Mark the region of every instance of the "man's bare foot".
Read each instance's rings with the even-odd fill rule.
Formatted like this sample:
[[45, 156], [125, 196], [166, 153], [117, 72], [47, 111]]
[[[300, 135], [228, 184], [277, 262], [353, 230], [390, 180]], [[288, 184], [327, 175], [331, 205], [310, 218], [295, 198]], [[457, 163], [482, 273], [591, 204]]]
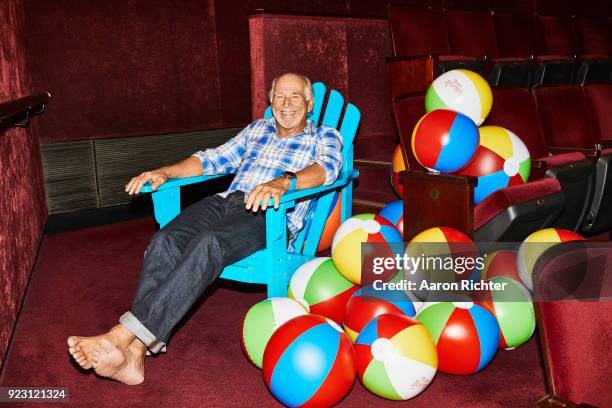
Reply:
[[103, 338], [96, 345], [92, 354], [94, 371], [100, 376], [110, 378], [128, 385], [136, 385], [144, 382], [144, 359], [146, 347], [138, 340], [134, 340], [126, 349], [120, 349], [107, 340]]
[[76, 362], [84, 369], [91, 369], [93, 366], [93, 360], [92, 355], [94, 350], [99, 343], [104, 340], [121, 349], [125, 349], [132, 343], [135, 338], [133, 334], [122, 325], [120, 324], [111, 329], [109, 332], [97, 336], [89, 337], [85, 337], [73, 336], [69, 337], [67, 341], [70, 353]]

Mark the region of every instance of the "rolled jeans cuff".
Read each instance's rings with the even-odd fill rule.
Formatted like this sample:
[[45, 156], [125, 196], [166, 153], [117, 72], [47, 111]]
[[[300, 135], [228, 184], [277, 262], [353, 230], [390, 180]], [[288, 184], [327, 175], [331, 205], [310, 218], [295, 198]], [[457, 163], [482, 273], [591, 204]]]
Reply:
[[154, 354], [161, 352], [166, 352], [166, 343], [157, 339], [129, 310], [120, 317], [119, 322], [131, 332], [147, 347], [147, 355]]

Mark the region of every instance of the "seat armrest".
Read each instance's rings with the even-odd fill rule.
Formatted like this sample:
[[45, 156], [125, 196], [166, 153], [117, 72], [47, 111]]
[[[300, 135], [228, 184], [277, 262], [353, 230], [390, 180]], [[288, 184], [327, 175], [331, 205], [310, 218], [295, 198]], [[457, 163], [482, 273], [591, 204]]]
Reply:
[[549, 147], [549, 152], [553, 154], [561, 154], [571, 152], [579, 152], [585, 155], [585, 157], [594, 158], [598, 158], [601, 154], [601, 149], [596, 147], [592, 149], [587, 148], [567, 147]]
[[[172, 188], [198, 183], [221, 177], [231, 174], [232, 173], [227, 174], [209, 175], [196, 176], [194, 177], [176, 178], [172, 178], [168, 179], [165, 183], [158, 187], [155, 191], [160, 191]], [[152, 193], [153, 191], [151, 188], [151, 182], [148, 182], [141, 188], [140, 193]]]
[[595, 145], [596, 149], [603, 150], [601, 149], [612, 147], [612, 139], [600, 139], [596, 141]]
[[[347, 184], [354, 179], [358, 177], [359, 173], [358, 170], [353, 170], [353, 172], [347, 176], [339, 176], [335, 182], [329, 185], [324, 185], [307, 189], [299, 190], [295, 190], [284, 194], [280, 199], [280, 203], [285, 203], [297, 200], [315, 195], [320, 193], [329, 191], [337, 189], [343, 187]], [[274, 201], [273, 199], [270, 199], [269, 205], [273, 205]]]

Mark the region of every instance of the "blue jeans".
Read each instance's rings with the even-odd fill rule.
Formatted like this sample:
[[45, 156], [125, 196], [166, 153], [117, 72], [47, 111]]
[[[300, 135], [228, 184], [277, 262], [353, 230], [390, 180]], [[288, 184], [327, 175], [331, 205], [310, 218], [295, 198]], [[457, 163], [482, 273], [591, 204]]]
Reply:
[[121, 317], [120, 322], [147, 346], [153, 354], [163, 350], [172, 330], [200, 297], [206, 288], [218, 277], [225, 267], [265, 247], [265, 212], [259, 211], [255, 214], [245, 209], [243, 192], [232, 192], [225, 198], [217, 195], [208, 197], [190, 206], [154, 235], [146, 250], [138, 288], [131, 310]]

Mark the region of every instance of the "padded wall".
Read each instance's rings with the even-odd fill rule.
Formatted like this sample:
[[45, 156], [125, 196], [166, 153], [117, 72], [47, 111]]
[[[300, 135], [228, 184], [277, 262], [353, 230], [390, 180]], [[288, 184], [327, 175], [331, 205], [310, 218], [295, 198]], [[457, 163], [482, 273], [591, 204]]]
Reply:
[[[2, 195], [0, 205], [0, 363], [2, 363], [38, 248], [46, 215], [40, 156], [38, 150], [38, 142], [33, 138], [31, 129], [0, 130], [0, 191]], [[30, 94], [29, 76], [26, 69], [23, 43], [25, 34], [24, 27], [23, 0], [5, 0], [0, 3], [0, 104]], [[39, 118], [32, 120], [33, 126]]]
[[386, 13], [386, 3], [363, 0], [298, 1], [280, 0], [184, 0], [180, 2], [152, 2], [147, 0], [88, 2], [77, 0], [23, 0], [26, 12], [28, 61], [32, 71], [34, 90], [50, 90], [54, 96], [53, 113], [41, 119], [41, 141], [48, 142], [89, 139], [101, 136], [126, 136], [158, 134], [239, 126], [251, 121], [250, 69], [248, 23], [248, 11], [258, 8], [302, 12], [319, 12], [343, 14], [372, 13], [383, 18]]

